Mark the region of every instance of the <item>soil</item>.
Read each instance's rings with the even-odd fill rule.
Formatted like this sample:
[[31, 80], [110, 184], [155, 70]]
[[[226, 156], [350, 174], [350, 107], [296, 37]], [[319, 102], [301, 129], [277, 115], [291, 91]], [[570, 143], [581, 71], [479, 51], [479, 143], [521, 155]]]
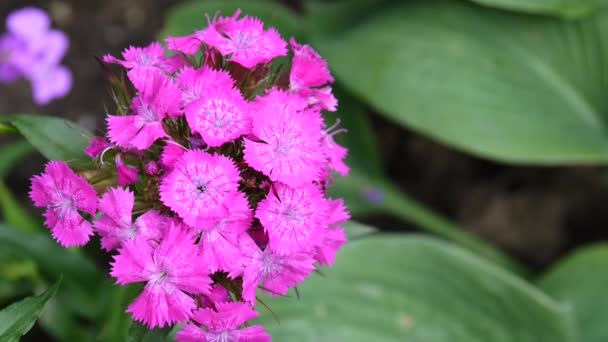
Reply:
[[[388, 122], [378, 115], [373, 115], [374, 129], [383, 138], [380, 142], [388, 173], [401, 189], [442, 214], [497, 245], [535, 269], [543, 269], [575, 247], [608, 238], [608, 211], [601, 209], [608, 198], [608, 173], [605, 169], [585, 167], [515, 167], [482, 160], [459, 152]], [[28, 85], [24, 82], [0, 86], [0, 113], [35, 113], [64, 116], [92, 130], [102, 129], [106, 106], [111, 109], [111, 102], [102, 73], [94, 57], [109, 53], [117, 55], [128, 45], [144, 45], [153, 40], [162, 27], [167, 8], [181, 1], [161, 0], [87, 0], [39, 1], [5, 0], [0, 2], [0, 18], [5, 18], [10, 11], [26, 5], [35, 5], [49, 10], [56, 28], [66, 31], [72, 43], [65, 62], [74, 73], [74, 88], [68, 97], [41, 108], [32, 103]], [[37, 156], [26, 160], [9, 175], [8, 184], [24, 201], [29, 185], [29, 176], [41, 170], [44, 162], [43, 157]], [[415, 228], [389, 217], [378, 216], [366, 220], [373, 224], [410, 230]]]

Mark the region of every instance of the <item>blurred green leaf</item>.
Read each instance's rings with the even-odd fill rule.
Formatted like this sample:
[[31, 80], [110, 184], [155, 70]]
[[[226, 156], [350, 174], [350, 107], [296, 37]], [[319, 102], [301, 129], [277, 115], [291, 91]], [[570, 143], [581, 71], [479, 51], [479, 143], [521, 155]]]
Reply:
[[264, 21], [266, 27], [273, 27], [277, 28], [284, 39], [288, 39], [291, 35], [297, 38], [303, 36], [302, 27], [299, 17], [295, 15], [292, 11], [275, 1], [192, 1], [177, 5], [172, 8], [167, 17], [164, 29], [160, 36], [162, 38], [170, 36], [180, 36], [192, 34], [194, 31], [204, 29], [208, 24], [205, 14], [208, 14], [211, 19], [218, 12], [223, 16], [230, 16], [239, 8], [243, 10], [243, 15], [247, 15], [257, 17]]
[[64, 249], [51, 239], [48, 233], [28, 233], [11, 228], [3, 224], [0, 224], [0, 248], [13, 250], [20, 255], [30, 258], [38, 264], [40, 270], [47, 279], [54, 281], [63, 273], [64, 282], [66, 286], [73, 285], [93, 293], [99, 283], [100, 278], [100, 274], [95, 265], [87, 258], [83, 255], [72, 250]]
[[39, 222], [33, 218], [29, 212], [23, 208], [19, 202], [15, 198], [0, 177], [0, 207], [5, 224], [6, 223], [16, 228], [29, 232], [41, 231], [41, 226]]
[[37, 319], [48, 300], [54, 296], [62, 279], [58, 279], [56, 283], [40, 295], [36, 296], [28, 297], [18, 302], [12, 304], [0, 311], [0, 341], [18, 341], [20, 337], [29, 331]]
[[172, 330], [171, 328], [155, 329], [150, 329], [136, 322], [133, 322], [130, 328], [128, 337], [126, 341], [129, 342], [165, 342], [169, 341], [167, 337], [171, 334]]
[[591, 13], [606, 4], [606, 0], [471, 0], [477, 3], [484, 5], [509, 10], [531, 13], [557, 15], [567, 17], [580, 17]]
[[287, 298], [269, 298], [264, 295], [263, 300], [278, 317], [278, 324], [269, 312], [261, 309], [262, 317], [258, 323], [263, 323], [276, 341], [379, 341], [486, 342], [490, 341], [519, 342], [571, 342], [576, 340], [572, 319], [566, 309], [532, 286], [509, 273], [455, 245], [427, 237], [387, 235], [378, 235], [348, 243], [339, 254], [331, 270], [325, 277], [314, 275], [299, 287], [300, 299], [291, 296]]
[[[360, 20], [364, 20], [374, 15], [378, 12], [382, 12], [387, 5], [396, 0], [377, 0], [373, 1], [365, 0], [342, 0], [338, 1], [314, 0], [308, 0], [303, 2], [305, 20], [303, 20], [307, 26], [308, 36], [334, 34], [351, 28], [353, 24]], [[304, 42], [303, 43], [309, 44], [312, 42]]]
[[[339, 110], [334, 116], [342, 120], [341, 127], [348, 129], [347, 133], [335, 135], [336, 141], [349, 149], [346, 161], [351, 168], [350, 174], [346, 177], [337, 177], [329, 189], [331, 196], [344, 198], [347, 205], [352, 214], [356, 216], [363, 216], [380, 213], [388, 213], [416, 225], [420, 228], [456, 242], [518, 273], [525, 273], [521, 267], [490, 245], [475, 237], [398, 190], [396, 186], [384, 174], [377, 141], [366, 113], [362, 104], [337, 87], [336, 94], [339, 100]], [[326, 120], [331, 123], [332, 114], [328, 114]]]
[[16, 166], [17, 162], [18, 162], [29, 154], [34, 150], [31, 144], [24, 140], [20, 140], [15, 142], [10, 143], [0, 148], [0, 156], [2, 156], [0, 160], [0, 179], [4, 179], [10, 171], [12, 167]]
[[371, 226], [354, 221], [351, 220], [346, 222], [342, 225], [346, 233], [349, 240], [352, 240], [371, 235], [377, 232], [376, 228]]
[[40, 316], [38, 322], [45, 332], [59, 341], [94, 341], [95, 336], [94, 329], [89, 322], [78, 316], [71, 310], [66, 307], [63, 300], [54, 296], [47, 304]]
[[127, 286], [116, 286], [113, 284], [108, 284], [108, 292], [111, 293], [109, 302], [105, 311], [105, 321], [101, 332], [100, 339], [106, 341], [123, 341], [133, 338], [131, 330], [136, 331], [140, 331], [132, 326], [133, 322], [131, 316], [125, 312], [129, 304], [132, 303], [135, 297], [140, 294], [143, 288], [140, 284], [136, 284]]
[[0, 116], [0, 122], [7, 122], [14, 126], [40, 153], [50, 160], [62, 160], [70, 162], [80, 160], [85, 157], [84, 150], [93, 134], [75, 123], [65, 119], [54, 117], [39, 115], [16, 114], [14, 115], [6, 115]]
[[581, 341], [588, 342], [601, 342], [608, 341], [608, 326], [605, 321], [608, 316], [608, 300], [605, 295], [608, 287], [608, 244], [602, 244], [578, 250], [561, 261], [541, 278], [538, 283], [539, 287], [554, 298], [571, 307], [575, 315], [581, 335]]
[[363, 104], [339, 87], [334, 87], [334, 93], [339, 102], [338, 111], [335, 113], [325, 113], [325, 121], [329, 127], [337, 120], [342, 121], [338, 127], [347, 129], [347, 133], [341, 133], [334, 135], [335, 141], [349, 149], [346, 160], [347, 165], [352, 168], [364, 171], [374, 176], [380, 176], [384, 174], [384, 169], [382, 164], [379, 144], [372, 128], [372, 124], [370, 120]]
[[608, 33], [608, 10], [582, 21], [564, 21], [551, 18], [520, 15], [482, 7], [463, 1], [434, 1], [396, 2], [379, 13], [363, 20], [342, 34], [316, 36], [315, 45], [328, 60], [339, 82], [389, 118], [448, 144], [481, 157], [509, 162], [537, 164], [598, 163], [608, 162], [608, 104], [605, 100], [607, 74], [604, 69], [608, 47], [602, 40]]
[[363, 216], [381, 212], [391, 214], [415, 225], [421, 229], [453, 241], [466, 248], [516, 273], [527, 276], [527, 272], [523, 267], [488, 243], [466, 232], [463, 228], [458, 226], [401, 192], [386, 180], [382, 178], [377, 178], [354, 169], [352, 169], [348, 177], [342, 178], [338, 177], [329, 189], [330, 195], [334, 197], [343, 197], [349, 209], [354, 215]]

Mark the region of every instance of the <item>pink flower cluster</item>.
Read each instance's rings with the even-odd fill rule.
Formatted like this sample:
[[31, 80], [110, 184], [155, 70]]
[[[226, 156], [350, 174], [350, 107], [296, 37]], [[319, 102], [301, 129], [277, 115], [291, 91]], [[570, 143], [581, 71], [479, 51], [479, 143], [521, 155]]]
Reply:
[[[100, 236], [102, 249], [115, 253], [110, 275], [120, 284], [145, 283], [143, 291], [126, 310], [136, 319], [151, 328], [183, 323], [185, 328], [176, 337], [181, 341], [269, 341], [270, 337], [261, 326], [242, 326], [259, 314], [255, 310], [258, 289], [272, 296], [283, 295], [302, 282], [320, 265], [331, 265], [339, 248], [347, 241], [341, 225], [350, 217], [342, 200], [326, 198], [326, 189], [335, 172], [346, 176], [348, 168], [343, 161], [348, 151], [333, 140], [333, 134], [345, 131], [325, 124], [320, 111], [335, 111], [337, 104], [330, 87], [333, 80], [325, 61], [309, 46], [290, 41], [291, 51], [275, 29], [265, 29], [260, 20], [246, 16], [241, 18], [238, 10], [233, 16], [216, 18], [207, 28], [188, 36], [168, 38], [166, 42], [172, 54], [169, 58], [159, 43], [125, 49], [121, 59], [106, 55], [104, 61], [125, 68], [130, 84], [115, 85], [115, 98], [122, 111], [107, 117], [107, 137], [94, 137], [85, 152], [96, 161], [97, 168], [76, 174], [63, 162], [51, 161], [43, 174], [33, 178], [31, 197], [37, 207], [46, 207], [46, 222], [56, 240], [65, 247], [85, 245], [94, 233]], [[135, 96], [127, 95], [131, 86]]]

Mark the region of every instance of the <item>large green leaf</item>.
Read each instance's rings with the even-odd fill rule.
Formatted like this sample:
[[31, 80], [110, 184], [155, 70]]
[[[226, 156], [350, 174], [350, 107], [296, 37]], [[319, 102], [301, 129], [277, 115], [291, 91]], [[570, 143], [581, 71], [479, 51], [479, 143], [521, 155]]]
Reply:
[[572, 307], [576, 317], [581, 336], [581, 342], [601, 342], [608, 341], [608, 326], [605, 321], [608, 316], [608, 299], [605, 292], [608, 287], [608, 245], [603, 244], [580, 250], [565, 259], [540, 279], [539, 286], [548, 294]]
[[372, 214], [387, 213], [417, 225], [420, 229], [425, 230], [454, 241], [519, 273], [523, 273], [523, 269], [517, 264], [488, 244], [469, 234], [461, 228], [445, 219], [398, 190], [396, 185], [385, 176], [380, 156], [380, 149], [363, 105], [338, 87], [335, 92], [339, 100], [339, 109], [337, 113], [327, 114], [326, 121], [330, 123], [337, 118], [342, 120], [341, 126], [349, 131], [335, 136], [336, 141], [349, 149], [346, 161], [352, 170], [347, 177], [336, 177], [335, 181], [330, 188], [330, 194], [337, 198], [344, 198], [349, 209], [355, 217], [359, 217]]
[[339, 81], [390, 119], [429, 135], [441, 141], [479, 156], [508, 162], [537, 164], [596, 163], [608, 161], [608, 104], [606, 98], [608, 71], [604, 66], [608, 57], [608, 47], [602, 40], [608, 33], [608, 12], [604, 11], [583, 21], [566, 21], [545, 17], [520, 15], [482, 7], [464, 1], [431, 0], [411, 2], [397, 2], [372, 16], [353, 25], [352, 29], [328, 36], [316, 35], [315, 45], [328, 60]]
[[303, 37], [302, 26], [298, 17], [291, 11], [275, 1], [241, 1], [192, 1], [177, 5], [172, 8], [167, 17], [164, 29], [160, 37], [188, 35], [207, 26], [206, 13], [211, 19], [218, 12], [223, 16], [231, 16], [239, 7], [245, 15], [253, 16], [262, 19], [267, 27], [273, 27], [277, 28], [284, 39], [288, 39], [290, 36]]
[[92, 135], [90, 132], [75, 123], [65, 119], [54, 117], [39, 115], [15, 114], [17, 115], [4, 115], [0, 116], [0, 122], [7, 122], [14, 126], [40, 153], [50, 160], [55, 160], [76, 161], [85, 157], [84, 151]]
[[380, 341], [485, 342], [532, 342], [547, 341], [556, 342], [577, 341], [569, 311], [529, 284], [488, 262], [452, 244], [425, 237], [377, 235], [347, 244], [338, 255], [335, 265], [322, 276], [314, 275], [299, 287], [299, 300], [293, 295], [287, 298], [262, 298], [279, 319], [278, 324], [271, 314], [262, 309], [263, 315], [259, 321], [264, 324], [277, 341]]
[[26, 298], [18, 302], [12, 304], [0, 311], [0, 341], [18, 341], [20, 337], [29, 331], [37, 319], [48, 300], [54, 296], [60, 284], [60, 279], [56, 283], [40, 295]]
[[606, 4], [606, 0], [471, 0], [483, 5], [495, 7], [510, 10], [520, 11], [530, 13], [535, 13], [557, 15], [568, 17], [579, 17], [590, 13]]

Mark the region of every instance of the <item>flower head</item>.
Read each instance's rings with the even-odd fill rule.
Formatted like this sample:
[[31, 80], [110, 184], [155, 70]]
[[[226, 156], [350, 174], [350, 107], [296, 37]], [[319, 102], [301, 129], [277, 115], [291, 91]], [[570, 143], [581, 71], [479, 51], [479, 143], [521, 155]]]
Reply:
[[268, 197], [259, 203], [255, 216], [260, 220], [269, 237], [269, 247], [275, 252], [282, 255], [287, 255], [302, 251], [309, 251], [320, 242], [328, 223], [327, 212], [327, 204], [320, 190], [315, 185], [309, 185], [298, 188], [292, 188], [281, 183], [276, 183]]
[[240, 19], [237, 19], [240, 14], [240, 9], [231, 17], [226, 17], [214, 22], [205, 30], [200, 35], [201, 41], [216, 49], [224, 56], [230, 56], [229, 60], [237, 63], [247, 68], [252, 68], [261, 63], [267, 63], [277, 57], [287, 55], [286, 42], [282, 40], [278, 32], [273, 28], [264, 31], [263, 24], [259, 19], [246, 16]]
[[178, 214], [186, 224], [195, 227], [203, 225], [206, 220], [220, 217], [228, 212], [227, 206], [236, 194], [240, 177], [236, 167], [230, 158], [220, 155], [213, 155], [197, 150], [187, 152], [176, 161], [171, 172], [162, 179], [160, 187], [160, 197], [162, 202]]
[[[167, 38], [169, 54], [156, 42], [142, 48], [130, 48], [124, 51], [122, 60], [106, 55], [104, 59], [127, 70], [128, 79], [112, 82], [119, 115], [108, 115], [106, 136], [92, 140], [86, 152], [95, 162], [78, 165], [96, 190], [64, 165], [49, 164], [45, 174], [34, 178], [31, 196], [37, 206], [47, 207], [47, 222], [62, 245], [84, 244], [91, 234], [91, 221], [105, 251], [116, 251], [110, 273], [120, 285], [144, 283], [143, 291], [127, 308], [133, 319], [153, 328], [181, 323], [185, 326], [177, 335], [178, 341], [269, 341], [270, 337], [261, 326], [246, 326], [257, 314], [255, 308], [258, 288], [271, 296], [282, 296], [309, 277], [316, 266], [333, 264], [337, 251], [347, 242], [342, 223], [350, 217], [342, 200], [327, 198], [327, 188], [336, 173], [346, 176], [349, 167], [343, 162], [348, 151], [334, 142], [334, 136], [346, 129], [325, 125], [321, 110], [335, 111], [338, 105], [330, 87], [333, 80], [326, 61], [309, 46], [290, 40], [294, 58], [276, 58], [287, 55], [286, 44], [274, 29], [266, 29], [260, 20], [246, 16], [239, 19], [240, 9], [233, 16], [209, 18], [209, 26], [188, 36]], [[11, 37], [0, 39], [0, 77], [12, 77], [12, 70], [1, 64], [3, 47], [15, 44]], [[101, 194], [97, 214], [95, 190]]]
[[125, 241], [119, 250], [119, 254], [114, 257], [111, 273], [120, 285], [142, 282], [146, 283], [144, 290], [126, 310], [132, 314], [135, 320], [142, 322], [151, 328], [160, 327], [170, 324], [187, 321], [196, 307], [195, 300], [189, 294], [209, 294], [211, 281], [194, 241], [194, 237], [179, 225], [171, 224], [166, 232], [164, 237], [158, 245], [152, 245], [142, 236], [137, 236], [133, 240]]
[[248, 304], [239, 302], [216, 303], [216, 311], [209, 308], [197, 310], [193, 316], [193, 320], [197, 323], [205, 327], [206, 331], [191, 323], [186, 325], [177, 335], [177, 341], [184, 342], [219, 341], [250, 342], [270, 342], [271, 338], [265, 331], [263, 327], [259, 325], [250, 326], [245, 328], [240, 328], [243, 324], [257, 317], [258, 313], [253, 310]]
[[251, 129], [251, 117], [249, 111], [249, 106], [238, 90], [233, 87], [234, 81], [225, 73], [208, 69], [197, 75], [190, 76], [191, 72], [182, 73], [182, 83], [188, 91], [187, 96], [183, 101], [188, 104], [185, 111], [187, 121], [193, 132], [199, 133], [207, 145], [212, 147], [219, 146], [227, 142], [249, 133]]
[[53, 238], [65, 247], [81, 246], [87, 243], [93, 233], [91, 224], [82, 216], [80, 212], [94, 216], [98, 198], [95, 191], [87, 181], [73, 172], [65, 162], [51, 161], [46, 165], [44, 174], [33, 177], [30, 196], [36, 207], [46, 207], [45, 217], [46, 217], [45, 225], [50, 228]]
[[318, 111], [308, 108], [306, 102], [298, 96], [277, 90], [273, 90], [263, 97], [257, 99], [252, 114], [255, 118], [252, 132], [256, 139], [245, 139], [245, 151], [244, 158], [250, 166], [268, 176], [273, 181], [277, 181], [295, 186], [299, 186], [319, 179], [323, 164], [324, 157], [321, 147], [322, 130], [321, 132], [322, 119]]

